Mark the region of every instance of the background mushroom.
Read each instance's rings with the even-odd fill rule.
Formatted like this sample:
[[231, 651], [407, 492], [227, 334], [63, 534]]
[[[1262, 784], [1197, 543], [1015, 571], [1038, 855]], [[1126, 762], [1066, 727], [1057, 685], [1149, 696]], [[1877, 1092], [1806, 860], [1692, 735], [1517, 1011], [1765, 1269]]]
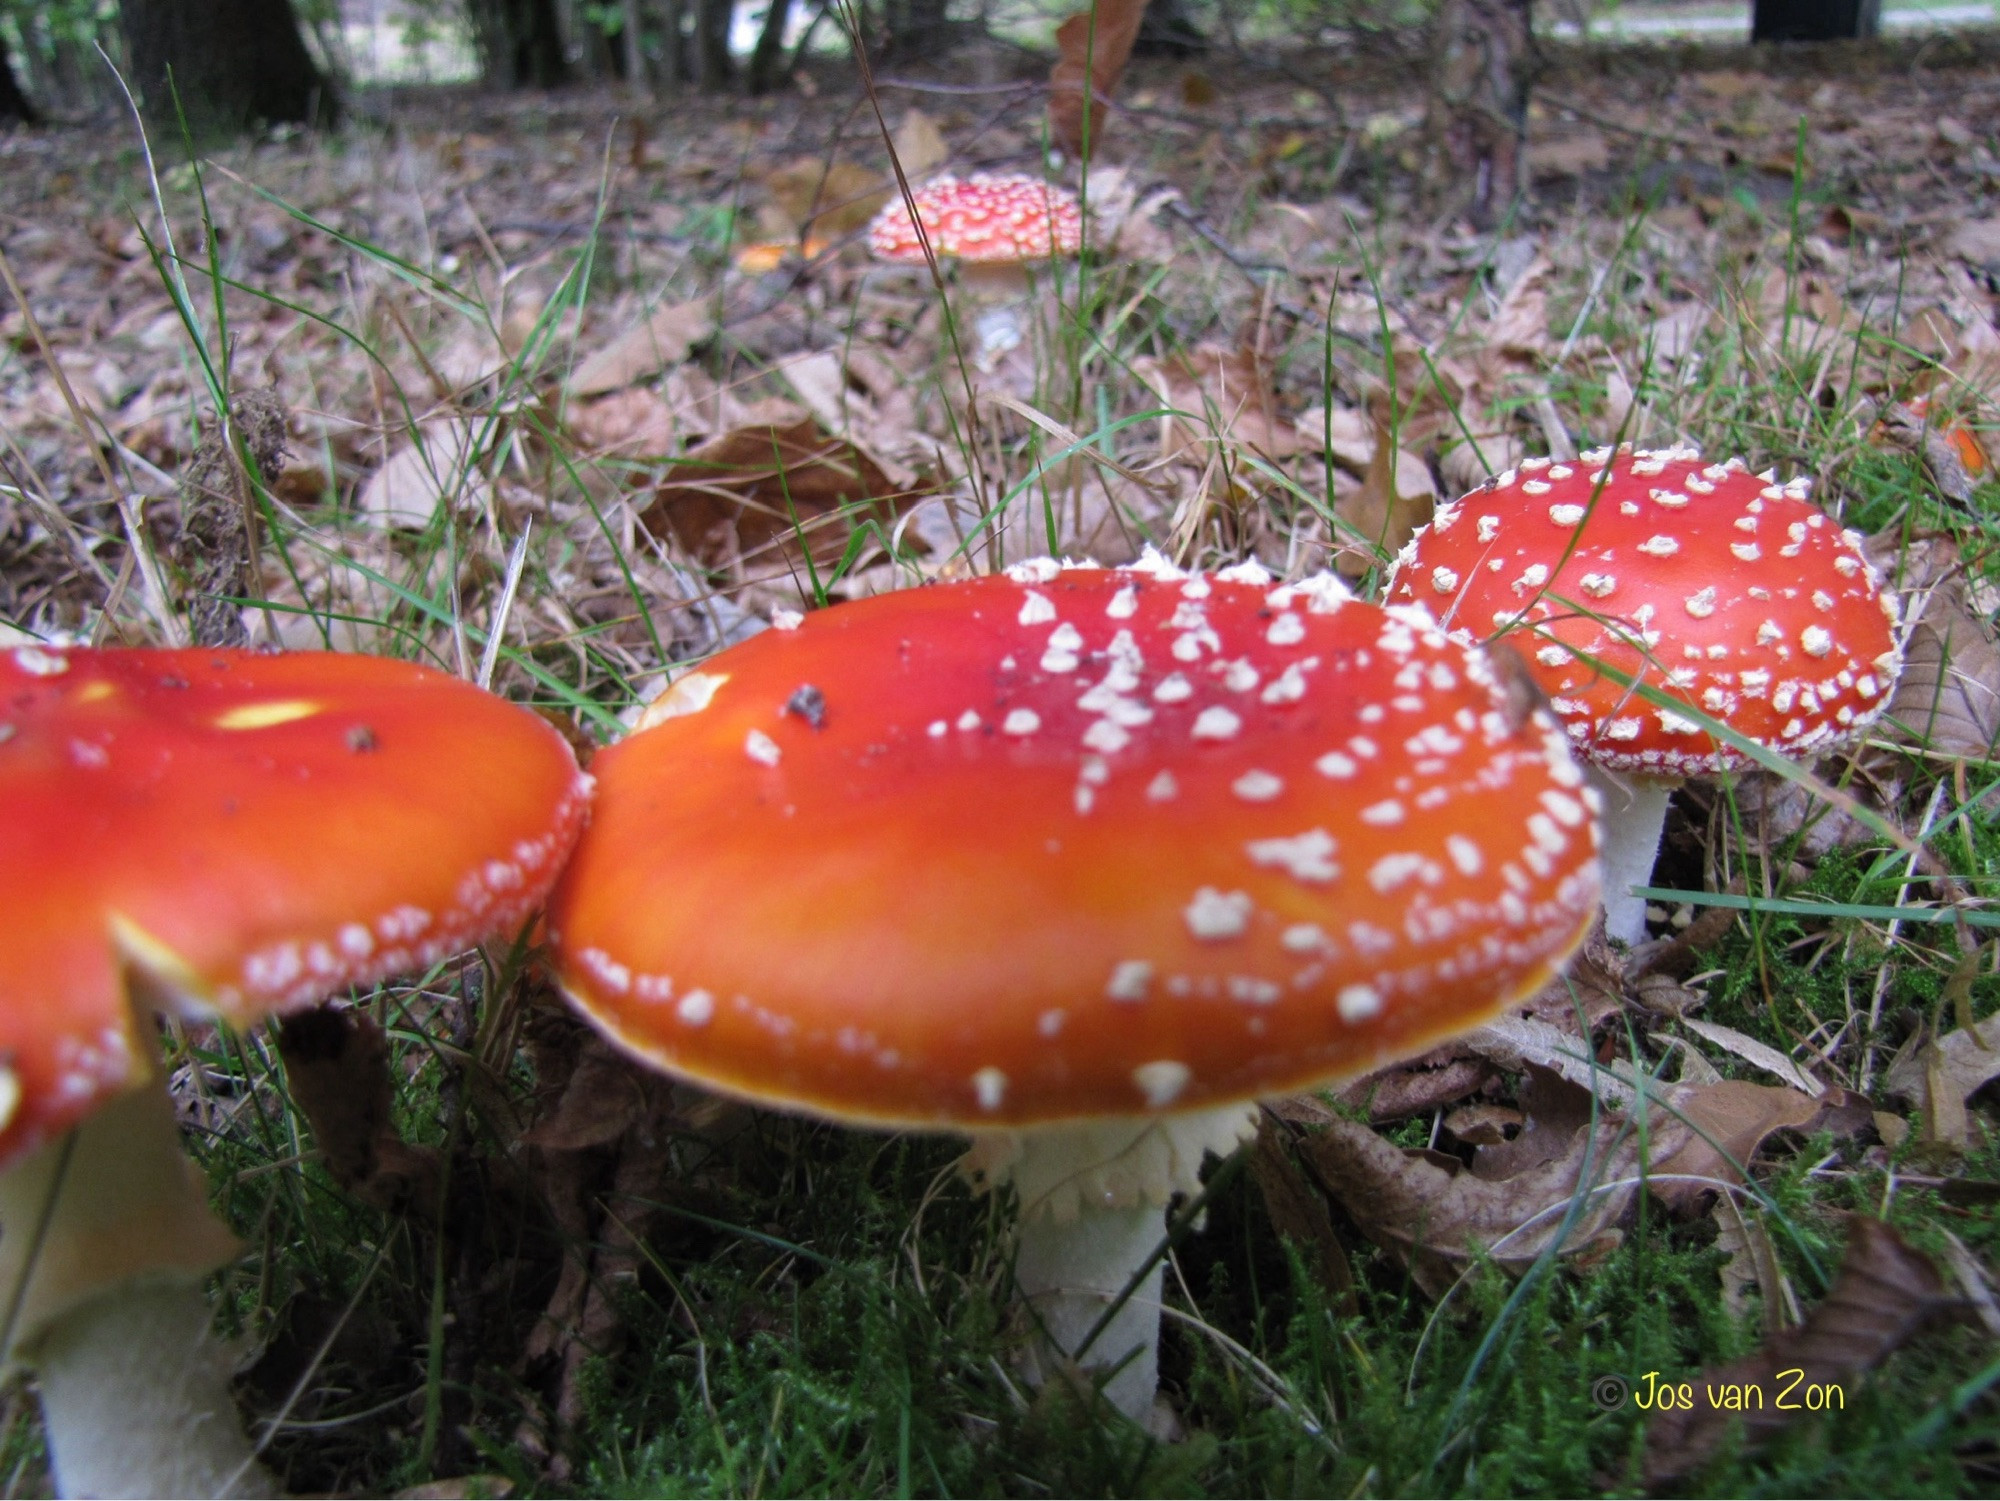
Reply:
[[[984, 1181], [1016, 1184], [1022, 1219], [1016, 1278], [1058, 1353], [1068, 1356], [1161, 1243], [1168, 1197], [1194, 1189], [1204, 1152], [1229, 1152], [1254, 1126], [1253, 1100], [1366, 1070], [1475, 1024], [1544, 981], [1580, 939], [1597, 901], [1591, 794], [1545, 713], [1512, 714], [1483, 657], [1450, 643], [1422, 614], [1353, 602], [1330, 575], [1276, 588], [1254, 563], [1213, 577], [1182, 574], [1153, 556], [1126, 570], [1027, 563], [1000, 575], [817, 611], [712, 658], [651, 707], [632, 736], [600, 755], [594, 819], [548, 909], [560, 980], [571, 1000], [622, 1047], [663, 1069], [748, 1099], [850, 1123], [967, 1132], [975, 1141], [966, 1165]], [[1119, 1367], [1108, 1394], [1129, 1415], [1151, 1414], [1159, 1285], [1152, 1275], [1085, 1359]]]
[[535, 717], [459, 681], [406, 663], [364, 657], [22, 647], [0, 655], [0, 957], [0, 1299], [8, 1310], [6, 1360], [37, 1370], [53, 1470], [66, 1495], [209, 1495], [267, 1490], [232, 1405], [223, 1353], [210, 1339], [202, 1278], [237, 1254], [235, 1236], [209, 1212], [205, 1182], [183, 1158], [153, 1034], [155, 1011], [240, 1025], [518, 931], [538, 906], [583, 821], [588, 787], [562, 738]]
[[876, 259], [897, 264], [926, 265], [926, 243], [932, 256], [959, 262], [961, 281], [974, 295], [975, 360], [985, 370], [1023, 339], [1019, 306], [1028, 286], [1027, 266], [1081, 254], [1084, 224], [1078, 198], [1067, 190], [1026, 175], [975, 175], [964, 180], [945, 174], [913, 190], [908, 200], [893, 200], [869, 226], [869, 246]]
[[[1466, 640], [1512, 636], [1604, 795], [1607, 931], [1628, 943], [1644, 938], [1644, 901], [1630, 892], [1651, 879], [1670, 793], [1683, 779], [1740, 768], [1747, 758], [1703, 727], [1709, 719], [1781, 754], [1807, 760], [1859, 735], [1883, 710], [1900, 667], [1896, 603], [1864, 556], [1859, 539], [1806, 500], [1810, 484], [1750, 474], [1740, 460], [1711, 464], [1689, 449], [1654, 452], [1590, 453], [1573, 465], [1534, 458], [1440, 511], [1400, 557], [1388, 587], [1391, 600], [1424, 605]], [[1701, 719], [1663, 707], [1596, 666], [1597, 661], [1698, 712]]]

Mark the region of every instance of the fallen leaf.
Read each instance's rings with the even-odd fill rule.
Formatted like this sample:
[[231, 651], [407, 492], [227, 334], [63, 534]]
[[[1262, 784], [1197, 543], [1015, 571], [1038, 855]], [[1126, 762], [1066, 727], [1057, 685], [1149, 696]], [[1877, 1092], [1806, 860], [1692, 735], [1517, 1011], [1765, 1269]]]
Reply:
[[[1490, 1062], [1455, 1048], [1447, 1048], [1383, 1069], [1340, 1086], [1337, 1098], [1349, 1108], [1365, 1110], [1371, 1122], [1384, 1123], [1427, 1114], [1476, 1094], [1500, 1073]], [[1284, 1113], [1284, 1101], [1273, 1107]], [[1324, 1115], [1314, 1118], [1312, 1123], [1322, 1123]]]
[[1277, 400], [1269, 373], [1251, 350], [1206, 342], [1189, 351], [1163, 359], [1135, 360], [1133, 370], [1157, 392], [1162, 405], [1173, 412], [1164, 425], [1162, 457], [1184, 455], [1199, 463], [1206, 462], [1215, 443], [1223, 442], [1273, 458], [1289, 457], [1300, 449], [1296, 425], [1277, 416]]
[[357, 497], [357, 510], [364, 521], [381, 528], [423, 529], [431, 524], [440, 505], [483, 510], [492, 484], [479, 466], [482, 445], [490, 438], [490, 424], [449, 417], [428, 419], [418, 424], [415, 441], [396, 450], [363, 484]]
[[[1817, 1101], [1801, 1091], [1727, 1079], [1712, 1083], [1671, 1088], [1667, 1097], [1676, 1118], [1689, 1128], [1686, 1138], [1670, 1152], [1654, 1151], [1649, 1171], [1664, 1179], [1653, 1186], [1654, 1195], [1673, 1209], [1685, 1212], [1697, 1207], [1718, 1184], [1741, 1184], [1743, 1172], [1767, 1136], [1780, 1129], [1803, 1129], [1821, 1114]], [[1710, 1181], [1670, 1181], [1676, 1178]]]
[[848, 161], [808, 157], [780, 166], [766, 175], [763, 182], [774, 207], [801, 240], [811, 237], [832, 241], [863, 230], [896, 193], [894, 180], [870, 168]]
[[1050, 75], [1049, 127], [1052, 140], [1071, 156], [1086, 159], [1095, 151], [1105, 125], [1101, 104], [1086, 106], [1086, 78], [1092, 99], [1107, 102], [1114, 94], [1128, 60], [1146, 10], [1146, 0], [1094, 0], [1090, 10], [1069, 15], [1056, 29], [1058, 59]]
[[1717, 1196], [1712, 1212], [1717, 1228], [1716, 1248], [1730, 1254], [1719, 1274], [1723, 1304], [1733, 1317], [1742, 1318], [1748, 1309], [1748, 1294], [1752, 1287], [1758, 1289], [1764, 1333], [1769, 1337], [1787, 1326], [1793, 1295], [1757, 1206], [1740, 1204], [1736, 1195], [1724, 1193]]
[[811, 419], [787, 426], [765, 425], [736, 429], [699, 445], [668, 470], [640, 520], [655, 535], [670, 535], [686, 553], [718, 565], [769, 551], [778, 542], [786, 556], [797, 556], [793, 544], [801, 533], [810, 534], [813, 558], [825, 563], [842, 557], [854, 527], [871, 521], [888, 532], [901, 506], [916, 498], [916, 492], [897, 487], [874, 458], [853, 441], [826, 436]]
[[[1649, 1490], [1664, 1487], [1699, 1470], [1739, 1427], [1745, 1447], [1754, 1449], [1769, 1441], [1807, 1410], [1804, 1394], [1814, 1388], [1846, 1388], [1893, 1353], [1950, 1302], [1935, 1267], [1879, 1220], [1855, 1217], [1842, 1267], [1827, 1295], [1798, 1328], [1779, 1334], [1744, 1359], [1704, 1371], [1692, 1380], [1693, 1404], [1657, 1415], [1646, 1427], [1645, 1478]], [[1755, 1387], [1765, 1399], [1740, 1410], [1719, 1404], [1711, 1395]]]
[[706, 299], [663, 305], [599, 351], [581, 361], [567, 383], [571, 396], [592, 396], [619, 389], [685, 361], [692, 347], [708, 338], [715, 330], [713, 301]]
[[585, 448], [599, 454], [660, 455], [672, 453], [677, 449], [682, 430], [672, 406], [649, 387], [629, 387], [592, 402], [577, 404], [568, 411], [568, 428]]
[[2000, 263], [2000, 216], [1961, 221], [1944, 241], [1947, 252], [1981, 268]]
[[1262, 1121], [1250, 1158], [1250, 1168], [1262, 1195], [1272, 1226], [1281, 1236], [1293, 1240], [1308, 1253], [1308, 1264], [1337, 1316], [1350, 1316], [1358, 1310], [1353, 1274], [1335, 1231], [1323, 1196], [1314, 1189], [1292, 1159], [1281, 1130], [1268, 1119]]
[[893, 152], [906, 178], [913, 182], [932, 173], [949, 159], [950, 150], [936, 124], [923, 110], [912, 107], [908, 110], [892, 138]]
[[1795, 1089], [1813, 1097], [1824, 1094], [1826, 1086], [1803, 1070], [1783, 1053], [1734, 1029], [1714, 1023], [1683, 1017], [1681, 1023], [1684, 1027], [1744, 1061], [1783, 1080]]
[[307, 1121], [327, 1171], [342, 1188], [377, 1207], [426, 1213], [433, 1208], [440, 1185], [438, 1154], [432, 1149], [412, 1146], [402, 1140], [392, 1119], [393, 1090], [386, 1033], [366, 1011], [322, 1005], [285, 1016], [276, 1027], [289, 1095]]
[[1335, 513], [1343, 524], [1343, 545], [1334, 557], [1336, 570], [1345, 577], [1357, 578], [1395, 556], [1436, 510], [1437, 489], [1428, 467], [1419, 456], [1391, 445], [1388, 427], [1378, 420], [1375, 425], [1375, 448], [1361, 487], [1335, 504]]
[[1924, 1112], [1930, 1109], [1936, 1085], [1944, 1084], [1962, 1114], [1964, 1101], [2000, 1074], [2000, 1013], [1970, 1029], [1958, 1028], [1933, 1041], [1918, 1035], [1895, 1056], [1883, 1082], [1884, 1092]]
[[1985, 622], [1967, 607], [1961, 582], [1956, 577], [1936, 581], [1924, 596], [1920, 615], [1908, 635], [1902, 669], [1887, 709], [1891, 737], [1951, 756], [1990, 758], [2000, 740], [2000, 652]]

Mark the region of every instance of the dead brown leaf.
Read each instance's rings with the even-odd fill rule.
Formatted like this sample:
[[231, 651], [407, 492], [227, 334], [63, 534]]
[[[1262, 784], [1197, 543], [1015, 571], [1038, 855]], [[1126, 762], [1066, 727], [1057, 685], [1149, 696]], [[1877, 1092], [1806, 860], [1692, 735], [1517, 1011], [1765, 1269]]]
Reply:
[[571, 396], [593, 396], [616, 390], [685, 361], [692, 347], [715, 332], [713, 300], [704, 299], [660, 306], [639, 324], [580, 362], [567, 383]]
[[[1884, 1092], [1925, 1112], [1931, 1111], [1933, 1101], [1942, 1093], [1955, 1102], [1961, 1116], [1966, 1098], [2000, 1075], [2000, 1015], [1994, 1015], [1972, 1029], [1959, 1028], [1934, 1041], [1919, 1035], [1902, 1049], [1891, 1064], [1884, 1082]], [[1963, 1131], [1959, 1132], [1959, 1146], [1964, 1146]]]
[[827, 436], [810, 419], [787, 426], [766, 425], [736, 429], [703, 443], [670, 468], [639, 520], [655, 535], [670, 536], [684, 551], [717, 565], [769, 550], [774, 543], [808, 533], [815, 559], [836, 560], [844, 552], [852, 528], [871, 520], [887, 531], [899, 512], [918, 493], [895, 486], [880, 464], [855, 442]]
[[1131, 53], [1146, 9], [1146, 0], [1093, 0], [1090, 10], [1069, 15], [1056, 29], [1058, 59], [1050, 75], [1049, 123], [1051, 139], [1073, 157], [1086, 159], [1094, 152], [1105, 128], [1100, 104], [1086, 104], [1086, 78], [1091, 98], [1106, 102], [1113, 96]]
[[[1648, 1487], [1657, 1490], [1694, 1473], [1715, 1454], [1740, 1423], [1744, 1444], [1752, 1449], [1768, 1441], [1807, 1410], [1804, 1394], [1816, 1387], [1846, 1389], [1897, 1350], [1950, 1301], [1935, 1267], [1880, 1220], [1853, 1218], [1846, 1257], [1832, 1287], [1799, 1327], [1776, 1336], [1749, 1357], [1702, 1373], [1691, 1382], [1693, 1402], [1655, 1417], [1647, 1428], [1645, 1476]], [[1730, 1391], [1747, 1395], [1752, 1388], [1761, 1392], [1763, 1400], [1729, 1406]]]
[[1317, 1192], [1294, 1162], [1286, 1145], [1284, 1130], [1267, 1118], [1261, 1124], [1249, 1163], [1274, 1229], [1310, 1252], [1310, 1266], [1335, 1312], [1347, 1316], [1359, 1310], [1352, 1271], [1336, 1234], [1323, 1196]]
[[[1668, 1096], [1681, 1121], [1689, 1128], [1685, 1139], [1671, 1152], [1654, 1151], [1650, 1171], [1665, 1178], [1676, 1176], [1738, 1184], [1744, 1180], [1738, 1164], [1747, 1166], [1767, 1136], [1780, 1129], [1801, 1129], [1821, 1115], [1820, 1102], [1797, 1090], [1727, 1079], [1705, 1085], [1676, 1087]], [[1657, 1198], [1678, 1211], [1691, 1211], [1714, 1190], [1715, 1182], [1661, 1181], [1652, 1187]]]
[[905, 176], [913, 182], [925, 177], [943, 165], [949, 159], [950, 150], [935, 122], [923, 111], [914, 107], [908, 110], [892, 138], [895, 156]]
[[1437, 497], [1435, 482], [1426, 463], [1417, 455], [1393, 446], [1387, 424], [1375, 420], [1375, 449], [1360, 489], [1336, 502], [1335, 513], [1345, 525], [1344, 545], [1335, 555], [1335, 569], [1345, 577], [1357, 578], [1396, 554], [1434, 513]]
[[377, 1207], [433, 1212], [440, 1181], [437, 1152], [405, 1143], [392, 1120], [393, 1085], [386, 1034], [369, 1014], [361, 1010], [321, 1006], [287, 1015], [278, 1026], [277, 1039], [290, 1095], [310, 1126], [327, 1171], [342, 1188]]
[[1280, 418], [1270, 373], [1251, 349], [1206, 342], [1189, 351], [1161, 359], [1141, 358], [1132, 366], [1176, 415], [1167, 418], [1162, 457], [1184, 455], [1199, 463], [1207, 460], [1217, 440], [1273, 458], [1286, 458], [1298, 452], [1301, 443], [1294, 422]]
[[2000, 649], [1983, 619], [1968, 607], [1960, 578], [1948, 577], [1935, 582], [1924, 597], [1921, 612], [1907, 639], [1903, 668], [1887, 709], [1892, 736], [1946, 755], [1985, 758], [1993, 756], [2000, 739]]
[[650, 388], [635, 386], [610, 393], [599, 400], [574, 406], [569, 413], [569, 429], [586, 448], [594, 452], [639, 455], [660, 455], [674, 452], [682, 432], [673, 407]]
[[487, 425], [457, 417], [434, 417], [419, 422], [413, 442], [400, 447], [364, 482], [357, 496], [357, 510], [364, 521], [376, 527], [420, 530], [430, 525], [440, 505], [471, 509], [484, 509], [492, 483], [480, 467], [481, 448], [489, 436]]
[[830, 241], [861, 231], [897, 192], [893, 179], [855, 162], [807, 157], [776, 167], [765, 176], [764, 185], [776, 210], [801, 241], [808, 236]]

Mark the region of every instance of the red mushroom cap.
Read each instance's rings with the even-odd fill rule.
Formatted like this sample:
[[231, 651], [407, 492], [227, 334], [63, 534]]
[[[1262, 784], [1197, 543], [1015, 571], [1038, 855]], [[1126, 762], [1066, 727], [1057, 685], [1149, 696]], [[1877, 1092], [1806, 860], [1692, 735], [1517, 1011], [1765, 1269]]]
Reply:
[[147, 1074], [150, 1043], [137, 1033], [121, 966], [131, 964], [180, 1004], [208, 1007], [237, 1025], [393, 973], [417, 969], [479, 941], [518, 929], [539, 906], [584, 820], [588, 785], [562, 737], [535, 716], [453, 678], [403, 662], [342, 654], [20, 648], [0, 653], [0, 954], [0, 1160], [13, 1160]]
[[1669, 776], [1702, 775], [1743, 765], [1744, 758], [1691, 720], [1646, 700], [1575, 655], [1586, 652], [1781, 754], [1807, 757], [1852, 737], [1883, 711], [1900, 665], [1896, 603], [1864, 556], [1857, 533], [1843, 530], [1806, 499], [1806, 480], [1780, 485], [1749, 473], [1739, 461], [1708, 465], [1692, 450], [1653, 453], [1623, 449], [1566, 464], [1534, 459], [1438, 513], [1399, 558], [1387, 597], [1424, 606], [1468, 639], [1528, 628], [1532, 636], [1513, 638], [1581, 754], [1611, 770]]
[[976, 262], [1009, 263], [1078, 255], [1082, 244], [1082, 215], [1075, 195], [1026, 175], [976, 176], [962, 180], [947, 174], [913, 190], [910, 201], [895, 200], [869, 225], [869, 248], [877, 260], [921, 264], [926, 258], [909, 209], [913, 203], [936, 256]]
[[1591, 797], [1546, 714], [1514, 718], [1484, 656], [1452, 644], [1423, 614], [1353, 602], [1330, 576], [1276, 589], [1255, 565], [1202, 578], [1152, 560], [1130, 569], [1023, 564], [1005, 575], [891, 594], [814, 613], [717, 655], [653, 706], [635, 734], [597, 757], [594, 818], [547, 911], [561, 983], [575, 1004], [625, 1048], [665, 1069], [758, 1100], [866, 1122], [995, 1127], [1222, 1105], [1362, 1070], [1474, 1024], [1544, 981], [1581, 938], [1597, 899]]

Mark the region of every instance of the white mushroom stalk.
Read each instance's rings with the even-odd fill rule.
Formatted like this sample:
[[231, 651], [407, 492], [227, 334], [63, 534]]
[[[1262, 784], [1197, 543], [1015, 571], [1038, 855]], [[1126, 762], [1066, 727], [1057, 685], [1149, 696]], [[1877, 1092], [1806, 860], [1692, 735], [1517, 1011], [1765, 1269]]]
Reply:
[[1588, 765], [1585, 774], [1602, 799], [1600, 858], [1603, 870], [1606, 935], [1631, 945], [1646, 939], [1646, 899], [1634, 894], [1636, 888], [1649, 886], [1662, 842], [1665, 822], [1673, 792], [1683, 783], [1681, 778], [1617, 772], [1597, 765]]
[[172, 1110], [156, 1068], [153, 1082], [123, 1094], [79, 1126], [0, 1176], [0, 1295], [9, 1314], [9, 1362], [36, 1371], [51, 1462], [60, 1494], [71, 1496], [271, 1496], [280, 1491], [247, 1442], [230, 1385], [232, 1354], [212, 1333], [205, 1278], [235, 1258], [240, 1243], [207, 1207], [206, 1184], [183, 1154]]
[[[1256, 1107], [1242, 1104], [1164, 1117], [1132, 1117], [978, 1135], [961, 1166], [974, 1182], [989, 1188], [1012, 1182], [1021, 1211], [1014, 1271], [1017, 1290], [1037, 1329], [1022, 1361], [1029, 1381], [1040, 1385], [1061, 1368], [1109, 1370], [1101, 1390], [1108, 1401], [1136, 1423], [1155, 1429], [1160, 1303], [1168, 1205], [1174, 1196], [1198, 1193], [1204, 1156], [1226, 1157], [1256, 1134]], [[1131, 1293], [1106, 1324], [1104, 1315], [1129, 1287]]]

